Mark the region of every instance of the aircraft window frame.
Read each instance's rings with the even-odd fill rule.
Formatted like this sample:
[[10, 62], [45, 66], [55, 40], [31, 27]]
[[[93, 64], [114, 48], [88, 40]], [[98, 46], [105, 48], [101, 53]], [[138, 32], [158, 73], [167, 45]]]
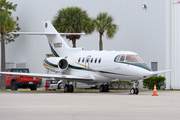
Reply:
[[101, 58], [100, 57], [98, 63], [102, 62], [101, 61]]
[[117, 55], [115, 58], [115, 62], [120, 62], [121, 55]]
[[94, 62], [95, 64], [97, 61], [97, 57]]
[[139, 61], [135, 55], [126, 55], [126, 57], [125, 61], [129, 63], [139, 63]]
[[84, 63], [85, 56], [82, 60], [82, 63]]
[[79, 57], [78, 62], [82, 61], [81, 60], [81, 57]]
[[144, 62], [139, 55], [136, 55], [136, 57], [139, 61], [140, 63], [144, 63]]
[[[124, 62], [126, 58], [126, 55], [121, 55], [120, 59], [119, 60], [120, 62]], [[124, 57], [122, 61], [121, 60], [122, 57]]]
[[93, 62], [93, 58], [91, 58], [91, 64]]

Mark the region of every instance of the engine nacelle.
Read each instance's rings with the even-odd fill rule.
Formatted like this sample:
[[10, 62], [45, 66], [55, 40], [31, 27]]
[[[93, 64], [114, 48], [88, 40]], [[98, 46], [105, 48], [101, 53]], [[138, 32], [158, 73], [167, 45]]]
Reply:
[[68, 62], [65, 58], [59, 57], [50, 57], [46, 59], [44, 59], [43, 63], [44, 67], [48, 69], [49, 70], [53, 71], [54, 72], [61, 72], [65, 71], [68, 67]]

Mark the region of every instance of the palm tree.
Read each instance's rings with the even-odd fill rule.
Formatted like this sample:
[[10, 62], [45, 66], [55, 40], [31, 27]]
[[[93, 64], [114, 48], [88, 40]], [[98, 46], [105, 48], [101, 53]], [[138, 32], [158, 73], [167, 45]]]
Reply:
[[[89, 17], [88, 16], [87, 12], [78, 7], [67, 7], [67, 8], [60, 10], [59, 10], [57, 14], [54, 18], [52, 22], [53, 26], [55, 27], [58, 32], [65, 33], [77, 33], [86, 32], [84, 33], [89, 34], [93, 32], [94, 30], [94, 24], [92, 23], [92, 19]], [[76, 46], [76, 40], [80, 38], [80, 35], [66, 35], [66, 38], [70, 40], [72, 40], [73, 48], [77, 47]]]
[[[12, 13], [11, 11], [16, 11], [17, 4], [13, 4], [13, 2], [11, 2], [4, 0], [0, 0], [0, 12], [4, 12], [4, 11], [8, 13], [10, 17]], [[16, 34], [8, 34], [8, 32], [5, 32], [4, 36], [6, 44], [11, 43], [9, 42], [14, 42], [15, 41], [15, 37], [16, 38], [20, 35]], [[16, 32], [20, 30], [19, 25], [15, 20], [15, 24], [16, 24], [14, 29], [13, 32]]]
[[[4, 11], [1, 11], [0, 14], [0, 26], [1, 42], [1, 71], [5, 71], [5, 33], [8, 32], [12, 32], [10, 31], [14, 30], [15, 25], [15, 21], [14, 23], [13, 18], [10, 17], [8, 12]], [[5, 75], [1, 75], [1, 89], [4, 90], [6, 89], [6, 84]]]
[[116, 33], [117, 29], [117, 25], [115, 24], [113, 24], [113, 20], [112, 16], [110, 16], [106, 13], [99, 13], [99, 14], [96, 19], [93, 20], [93, 21], [95, 25], [95, 29], [99, 32], [100, 36], [99, 45], [99, 49], [100, 51], [103, 50], [103, 44], [102, 37], [104, 32], [106, 31], [106, 34], [107, 38], [113, 38], [115, 33]]
[[[19, 36], [17, 35], [7, 34], [12, 31], [14, 31], [15, 32], [20, 30], [20, 29], [17, 22], [13, 21], [13, 17], [12, 19], [11, 15], [12, 14], [11, 10], [16, 11], [17, 4], [13, 4], [13, 2], [11, 2], [4, 0], [0, 0], [0, 31], [1, 37], [0, 35], [1, 43], [1, 71], [5, 71], [5, 42], [6, 44], [15, 41], [13, 40]], [[5, 75], [1, 75], [1, 89], [4, 90], [6, 89], [6, 86]]]

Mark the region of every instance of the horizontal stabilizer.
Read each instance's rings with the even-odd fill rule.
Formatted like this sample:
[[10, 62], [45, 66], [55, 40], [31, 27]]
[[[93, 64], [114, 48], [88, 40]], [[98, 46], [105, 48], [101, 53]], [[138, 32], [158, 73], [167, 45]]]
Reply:
[[44, 78], [54, 78], [63, 80], [74, 81], [82, 82], [80, 81], [85, 82], [90, 82], [94, 80], [89, 76], [80, 76], [66, 75], [52, 74], [46, 74], [32, 73], [24, 73], [10, 72], [0, 72], [0, 74], [16, 75], [23, 76], [35, 77]]
[[46, 32], [10, 32], [10, 34], [14, 34], [27, 35], [53, 35], [57, 34], [64, 35], [85, 35], [85, 33], [60, 33]]
[[14, 34], [27, 35], [49, 35], [56, 34], [58, 33], [46, 32], [10, 32], [10, 34]]
[[153, 74], [159, 74], [168, 72], [172, 72], [172, 70], [163, 70], [161, 71], [153, 71]]

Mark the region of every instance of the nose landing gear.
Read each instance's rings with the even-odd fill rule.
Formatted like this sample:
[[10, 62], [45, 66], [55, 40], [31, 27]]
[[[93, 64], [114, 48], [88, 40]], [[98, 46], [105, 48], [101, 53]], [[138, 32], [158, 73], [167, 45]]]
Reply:
[[136, 88], [136, 81], [134, 80], [132, 80], [133, 84], [133, 87], [135, 87], [130, 89], [130, 94], [136, 94], [136, 96], [139, 92], [139, 90], [140, 89]]
[[130, 90], [130, 94], [136, 94], [136, 96], [139, 92], [138, 88], [131, 88]]

